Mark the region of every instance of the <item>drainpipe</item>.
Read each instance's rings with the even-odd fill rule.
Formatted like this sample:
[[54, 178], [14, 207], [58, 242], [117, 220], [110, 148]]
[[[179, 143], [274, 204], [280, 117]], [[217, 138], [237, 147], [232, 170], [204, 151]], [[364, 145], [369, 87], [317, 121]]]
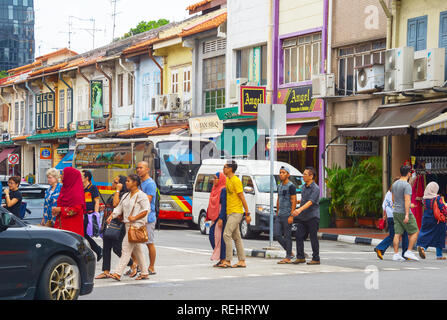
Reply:
[[106, 120], [106, 132], [109, 132], [110, 127], [110, 123], [112, 116], [112, 93], [112, 78], [104, 72], [104, 71], [96, 62], [96, 69], [101, 73], [108, 79], [109, 83], [109, 115]]
[[153, 48], [150, 48], [149, 51], [149, 56], [152, 60], [157, 66], [160, 70], [160, 94], [163, 95], [163, 68], [156, 60], [153, 55]]
[[[28, 81], [26, 81], [25, 84], [26, 89], [32, 94], [35, 103], [36, 100], [36, 94], [29, 86]], [[36, 119], [35, 114], [36, 116], [35, 108], [35, 104], [34, 102], [33, 104], [34, 108], [33, 117], [34, 115], [33, 127], [31, 128], [30, 129], [31, 132], [35, 132], [36, 128]]]
[[59, 80], [63, 82], [71, 91], [71, 96], [70, 100], [71, 106], [71, 113], [70, 117], [71, 119], [69, 123], [67, 125], [67, 131], [71, 131], [70, 129], [71, 125], [73, 122], [73, 89], [63, 78], [60, 72], [59, 75]]
[[[10, 108], [10, 113], [9, 117], [11, 120], [10, 122], [9, 120], [10, 125], [12, 123], [12, 108]], [[18, 92], [15, 86], [15, 84], [13, 84], [13, 87], [12, 85], [14, 91], [17, 96], [18, 94]], [[8, 125], [8, 130], [10, 132], [12, 131], [10, 130], [9, 129], [10, 129]], [[17, 130], [17, 128], [13, 128], [16, 130]], [[15, 102], [15, 97], [14, 100]], [[20, 111], [19, 114], [20, 116]], [[14, 132], [15, 134], [15, 131]]]
[[333, 0], [329, 0], [328, 5], [328, 14], [327, 39], [327, 72], [325, 73], [332, 73], [332, 36], [333, 16]]

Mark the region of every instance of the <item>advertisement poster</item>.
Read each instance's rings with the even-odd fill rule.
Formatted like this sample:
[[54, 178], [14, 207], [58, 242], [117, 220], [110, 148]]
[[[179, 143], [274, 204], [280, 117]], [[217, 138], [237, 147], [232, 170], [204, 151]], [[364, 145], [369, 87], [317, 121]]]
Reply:
[[103, 81], [101, 80], [92, 80], [91, 83], [91, 106], [92, 118], [103, 118]]

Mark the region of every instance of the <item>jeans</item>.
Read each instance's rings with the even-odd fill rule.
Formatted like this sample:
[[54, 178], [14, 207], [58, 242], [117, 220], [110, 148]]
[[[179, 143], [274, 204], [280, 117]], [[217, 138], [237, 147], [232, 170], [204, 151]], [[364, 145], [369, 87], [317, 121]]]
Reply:
[[304, 241], [307, 237], [307, 234], [309, 234], [313, 253], [312, 261], [320, 261], [319, 250], [319, 245], [318, 234], [320, 219], [318, 218], [314, 218], [307, 221], [297, 221], [296, 239], [297, 255], [297, 259], [305, 259], [304, 250]]
[[95, 252], [97, 256], [100, 256], [102, 254], [102, 250], [100, 246], [89, 236], [88, 236], [87, 232], [88, 220], [87, 214], [85, 214], [84, 217], [84, 237], [88, 242], [93, 251]]
[[292, 256], [292, 243], [291, 230], [291, 226], [288, 222], [288, 220], [289, 216], [279, 216], [274, 218], [276, 218], [275, 224], [276, 222], [277, 226], [274, 230], [278, 232], [275, 235], [275, 240], [279, 242], [286, 252], [286, 258], [291, 260]]
[[[384, 239], [376, 248], [376, 249], [381, 250], [384, 254], [388, 248], [393, 245], [393, 240], [395, 235], [394, 226], [394, 219], [392, 218], [388, 218], [387, 220], [389, 231], [389, 236]], [[405, 231], [403, 235], [402, 236], [402, 256], [408, 249], [409, 241], [407, 232]]]

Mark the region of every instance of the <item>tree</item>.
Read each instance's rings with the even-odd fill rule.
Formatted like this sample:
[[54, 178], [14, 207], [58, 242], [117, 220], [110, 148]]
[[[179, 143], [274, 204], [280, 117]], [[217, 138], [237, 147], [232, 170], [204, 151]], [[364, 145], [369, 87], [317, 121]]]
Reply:
[[158, 28], [162, 26], [170, 23], [169, 20], [163, 19], [159, 19], [158, 21], [152, 20], [154, 21], [147, 21], [149, 22], [141, 21], [135, 28], [131, 28], [128, 33], [125, 33], [122, 39], [124, 39], [150, 30]]

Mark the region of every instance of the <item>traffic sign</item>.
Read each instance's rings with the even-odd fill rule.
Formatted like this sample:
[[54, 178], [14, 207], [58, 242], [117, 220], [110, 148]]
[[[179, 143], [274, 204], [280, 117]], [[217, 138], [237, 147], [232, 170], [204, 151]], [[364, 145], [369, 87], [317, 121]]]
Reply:
[[19, 162], [19, 155], [17, 154], [9, 154], [8, 157], [8, 161], [9, 165], [17, 165]]

